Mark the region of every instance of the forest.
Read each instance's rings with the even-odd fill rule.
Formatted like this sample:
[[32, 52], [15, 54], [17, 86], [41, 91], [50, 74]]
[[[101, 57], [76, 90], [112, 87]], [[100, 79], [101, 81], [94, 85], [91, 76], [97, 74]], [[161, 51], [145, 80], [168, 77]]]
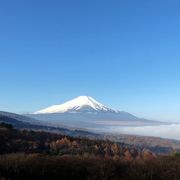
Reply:
[[116, 143], [106, 140], [97, 140], [79, 137], [72, 137], [59, 134], [26, 130], [16, 130], [12, 125], [1, 123], [0, 126], [0, 180], [7, 180], [32, 179], [82, 179], [95, 180], [104, 179], [102, 180], [111, 179], [120, 179], [124, 180], [139, 179], [164, 179], [171, 180], [180, 179], [180, 159], [179, 154], [172, 154], [168, 156], [161, 156], [152, 152], [148, 149], [120, 143]]

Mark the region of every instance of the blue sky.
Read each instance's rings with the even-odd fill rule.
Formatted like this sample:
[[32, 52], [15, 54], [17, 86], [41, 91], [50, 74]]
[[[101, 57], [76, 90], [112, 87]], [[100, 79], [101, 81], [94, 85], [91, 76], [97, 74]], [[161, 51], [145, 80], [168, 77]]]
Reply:
[[139, 0], [107, 0], [65, 0], [33, 0], [29, 1], [17, 0], [0, 1], [0, 110], [9, 111], [20, 113], [31, 112], [48, 106], [54, 104], [59, 104], [65, 101], [80, 95], [88, 95], [113, 108], [127, 111], [139, 116], [152, 119], [165, 120], [180, 120], [180, 52], [180, 25], [179, 21], [180, 17], [180, 2], [177, 0], [153, 0], [149, 1]]

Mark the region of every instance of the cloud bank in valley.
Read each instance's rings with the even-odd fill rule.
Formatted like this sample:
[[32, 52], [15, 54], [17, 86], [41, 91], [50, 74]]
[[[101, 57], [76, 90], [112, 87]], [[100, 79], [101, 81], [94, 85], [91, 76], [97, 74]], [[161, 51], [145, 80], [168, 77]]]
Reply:
[[170, 124], [172, 125], [167, 125], [149, 126], [132, 127], [128, 127], [112, 126], [108, 127], [108, 132], [120, 133], [125, 134], [137, 135], [148, 136], [152, 136], [165, 138], [174, 139], [180, 140], [180, 124]]

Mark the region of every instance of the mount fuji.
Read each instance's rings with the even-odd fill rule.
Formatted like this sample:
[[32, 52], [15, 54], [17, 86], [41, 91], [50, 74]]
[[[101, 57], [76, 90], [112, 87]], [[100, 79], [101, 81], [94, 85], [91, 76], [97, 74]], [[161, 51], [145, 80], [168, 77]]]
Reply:
[[43, 114], [48, 113], [46, 114], [55, 113], [69, 113], [86, 112], [113, 112], [115, 113], [116, 111], [98, 102], [94, 99], [92, 97], [86, 96], [80, 96], [63, 104], [59, 105], [54, 105], [45, 109], [36, 112], [33, 114]]
[[54, 105], [44, 109], [35, 112], [31, 114], [27, 114], [26, 116], [36, 119], [45, 123], [49, 125], [57, 127], [60, 126], [78, 128], [94, 129], [95, 128], [105, 128], [108, 126], [114, 126], [118, 125], [123, 126], [141, 126], [148, 125], [159, 124], [160, 122], [139, 118], [129, 113], [123, 111], [119, 111], [112, 109], [111, 108], [100, 103], [91, 97], [87, 96], [79, 96], [79, 97], [59, 105]]

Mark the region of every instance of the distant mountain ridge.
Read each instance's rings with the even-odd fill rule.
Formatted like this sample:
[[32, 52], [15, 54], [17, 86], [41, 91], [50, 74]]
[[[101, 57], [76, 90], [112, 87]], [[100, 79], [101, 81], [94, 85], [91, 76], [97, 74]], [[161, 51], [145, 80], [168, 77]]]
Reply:
[[0, 111], [0, 119], [1, 121], [2, 117], [8, 117], [15, 120], [22, 122], [36, 125], [41, 124], [41, 122], [35, 119], [28, 117], [24, 115], [21, 115], [14, 113], [2, 111]]
[[77, 129], [69, 129], [62, 127], [54, 127], [48, 124], [25, 116], [13, 113], [8, 112], [0, 111], [0, 123], [4, 123], [12, 125], [16, 128], [19, 129], [25, 129], [32, 130], [49, 132], [60, 133], [64, 135], [68, 135], [76, 137], [76, 136], [78, 137], [82, 136], [83, 137], [91, 137], [89, 138], [96, 137], [100, 137], [100, 135], [86, 131], [81, 130]]

